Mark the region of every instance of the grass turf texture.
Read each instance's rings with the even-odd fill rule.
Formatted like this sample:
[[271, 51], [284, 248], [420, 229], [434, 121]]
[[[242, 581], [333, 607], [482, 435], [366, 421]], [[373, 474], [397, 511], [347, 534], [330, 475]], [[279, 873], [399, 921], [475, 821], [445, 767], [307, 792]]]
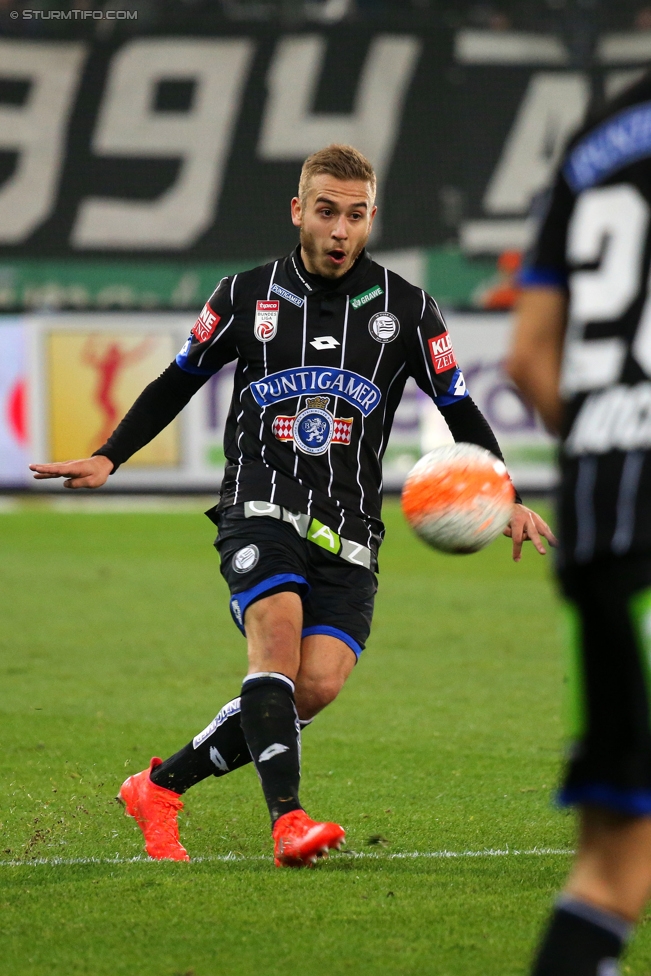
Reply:
[[[211, 527], [201, 514], [75, 514], [29, 511], [0, 516], [1, 829], [0, 866], [0, 971], [17, 976], [85, 974], [118, 976], [344, 974], [510, 975], [524, 972], [546, 910], [570, 863], [566, 854], [462, 858], [391, 858], [392, 853], [569, 847], [573, 844], [573, 818], [553, 811], [549, 797], [556, 778], [560, 728], [561, 655], [558, 640], [558, 607], [548, 576], [550, 565], [529, 548], [520, 566], [512, 564], [506, 539], [471, 557], [445, 557], [428, 550], [409, 534], [394, 500], [384, 506], [389, 535], [382, 551], [379, 599], [372, 639], [341, 697], [304, 734], [302, 800], [312, 817], [336, 819], [347, 827], [349, 848], [368, 856], [335, 855], [312, 872], [274, 869], [266, 811], [253, 767], [201, 784], [188, 794], [180, 832], [192, 856], [209, 859], [189, 864], [129, 863], [34, 864], [38, 858], [130, 858], [142, 852], [140, 832], [113, 800], [123, 777], [144, 767], [152, 754], [168, 756], [208, 723], [221, 705], [240, 691], [245, 646], [228, 615], [226, 592], [211, 545]], [[643, 923], [624, 970], [642, 976], [651, 946], [650, 930]], [[232, 851], [240, 860], [218, 860]]]

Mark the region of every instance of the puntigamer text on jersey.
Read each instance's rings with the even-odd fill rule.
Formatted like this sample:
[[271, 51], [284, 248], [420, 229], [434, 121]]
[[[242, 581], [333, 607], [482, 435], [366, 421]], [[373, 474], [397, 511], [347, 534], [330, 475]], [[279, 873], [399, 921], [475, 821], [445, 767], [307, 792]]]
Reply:
[[307, 368], [297, 367], [274, 373], [257, 382], [251, 383], [251, 391], [257, 403], [263, 407], [298, 395], [319, 393], [327, 391], [333, 392], [353, 406], [358, 407], [364, 416], [368, 416], [380, 400], [381, 392], [375, 384], [357, 373], [343, 369]]

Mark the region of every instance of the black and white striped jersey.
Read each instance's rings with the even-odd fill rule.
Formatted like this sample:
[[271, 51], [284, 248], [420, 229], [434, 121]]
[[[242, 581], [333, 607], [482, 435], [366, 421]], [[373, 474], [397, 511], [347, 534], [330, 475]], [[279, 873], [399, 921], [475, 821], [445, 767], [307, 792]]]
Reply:
[[651, 550], [651, 292], [649, 285], [651, 261], [651, 75], [647, 75], [583, 128], [571, 142], [562, 161], [536, 243], [522, 275], [523, 285], [567, 287], [569, 298], [568, 325], [564, 346], [561, 389], [566, 405], [561, 453], [562, 484], [559, 515], [563, 556], [567, 562], [584, 563], [601, 554], [620, 555]]
[[456, 362], [448, 330], [433, 298], [363, 254], [343, 278], [331, 282], [306, 273], [298, 248], [288, 257], [222, 280], [204, 308], [175, 363], [185, 372], [208, 377], [230, 361], [237, 360], [232, 403], [225, 430], [226, 468], [219, 509], [241, 502], [264, 502], [307, 515], [376, 554], [381, 537], [381, 460], [408, 375], [442, 408], [467, 397], [463, 376]]

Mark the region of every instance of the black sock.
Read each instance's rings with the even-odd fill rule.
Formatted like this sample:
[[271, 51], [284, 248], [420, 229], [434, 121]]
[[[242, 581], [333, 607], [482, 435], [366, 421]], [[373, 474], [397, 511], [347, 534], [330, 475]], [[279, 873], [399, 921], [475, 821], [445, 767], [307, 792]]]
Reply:
[[568, 895], [562, 895], [558, 900], [539, 948], [531, 976], [618, 976], [617, 962], [622, 952], [632, 927], [625, 919]]
[[300, 729], [294, 699], [294, 686], [292, 681], [282, 674], [265, 672], [249, 675], [243, 682], [241, 696], [241, 723], [246, 741], [260, 779], [273, 824], [284, 813], [301, 808], [298, 796], [300, 777]]
[[211, 775], [221, 776], [251, 762], [251, 756], [247, 747], [240, 721], [240, 698], [236, 698], [225, 705], [211, 723], [188, 744], [153, 770], [150, 778], [155, 784], [182, 794], [192, 786]]

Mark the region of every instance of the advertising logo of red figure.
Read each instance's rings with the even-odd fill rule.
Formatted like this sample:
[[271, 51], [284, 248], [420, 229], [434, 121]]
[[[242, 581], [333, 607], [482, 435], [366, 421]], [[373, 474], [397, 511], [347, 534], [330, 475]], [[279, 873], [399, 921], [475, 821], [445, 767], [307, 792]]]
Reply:
[[199, 342], [204, 342], [212, 336], [220, 320], [220, 316], [213, 311], [208, 303], [206, 303], [199, 316], [191, 332]]
[[280, 303], [278, 300], [274, 301], [268, 300], [258, 300], [256, 303], [256, 309], [254, 331], [255, 337], [260, 341], [265, 343], [273, 339], [277, 332]]
[[453, 350], [449, 333], [445, 332], [443, 335], [428, 340], [431, 358], [437, 374], [445, 371], [457, 365]]

